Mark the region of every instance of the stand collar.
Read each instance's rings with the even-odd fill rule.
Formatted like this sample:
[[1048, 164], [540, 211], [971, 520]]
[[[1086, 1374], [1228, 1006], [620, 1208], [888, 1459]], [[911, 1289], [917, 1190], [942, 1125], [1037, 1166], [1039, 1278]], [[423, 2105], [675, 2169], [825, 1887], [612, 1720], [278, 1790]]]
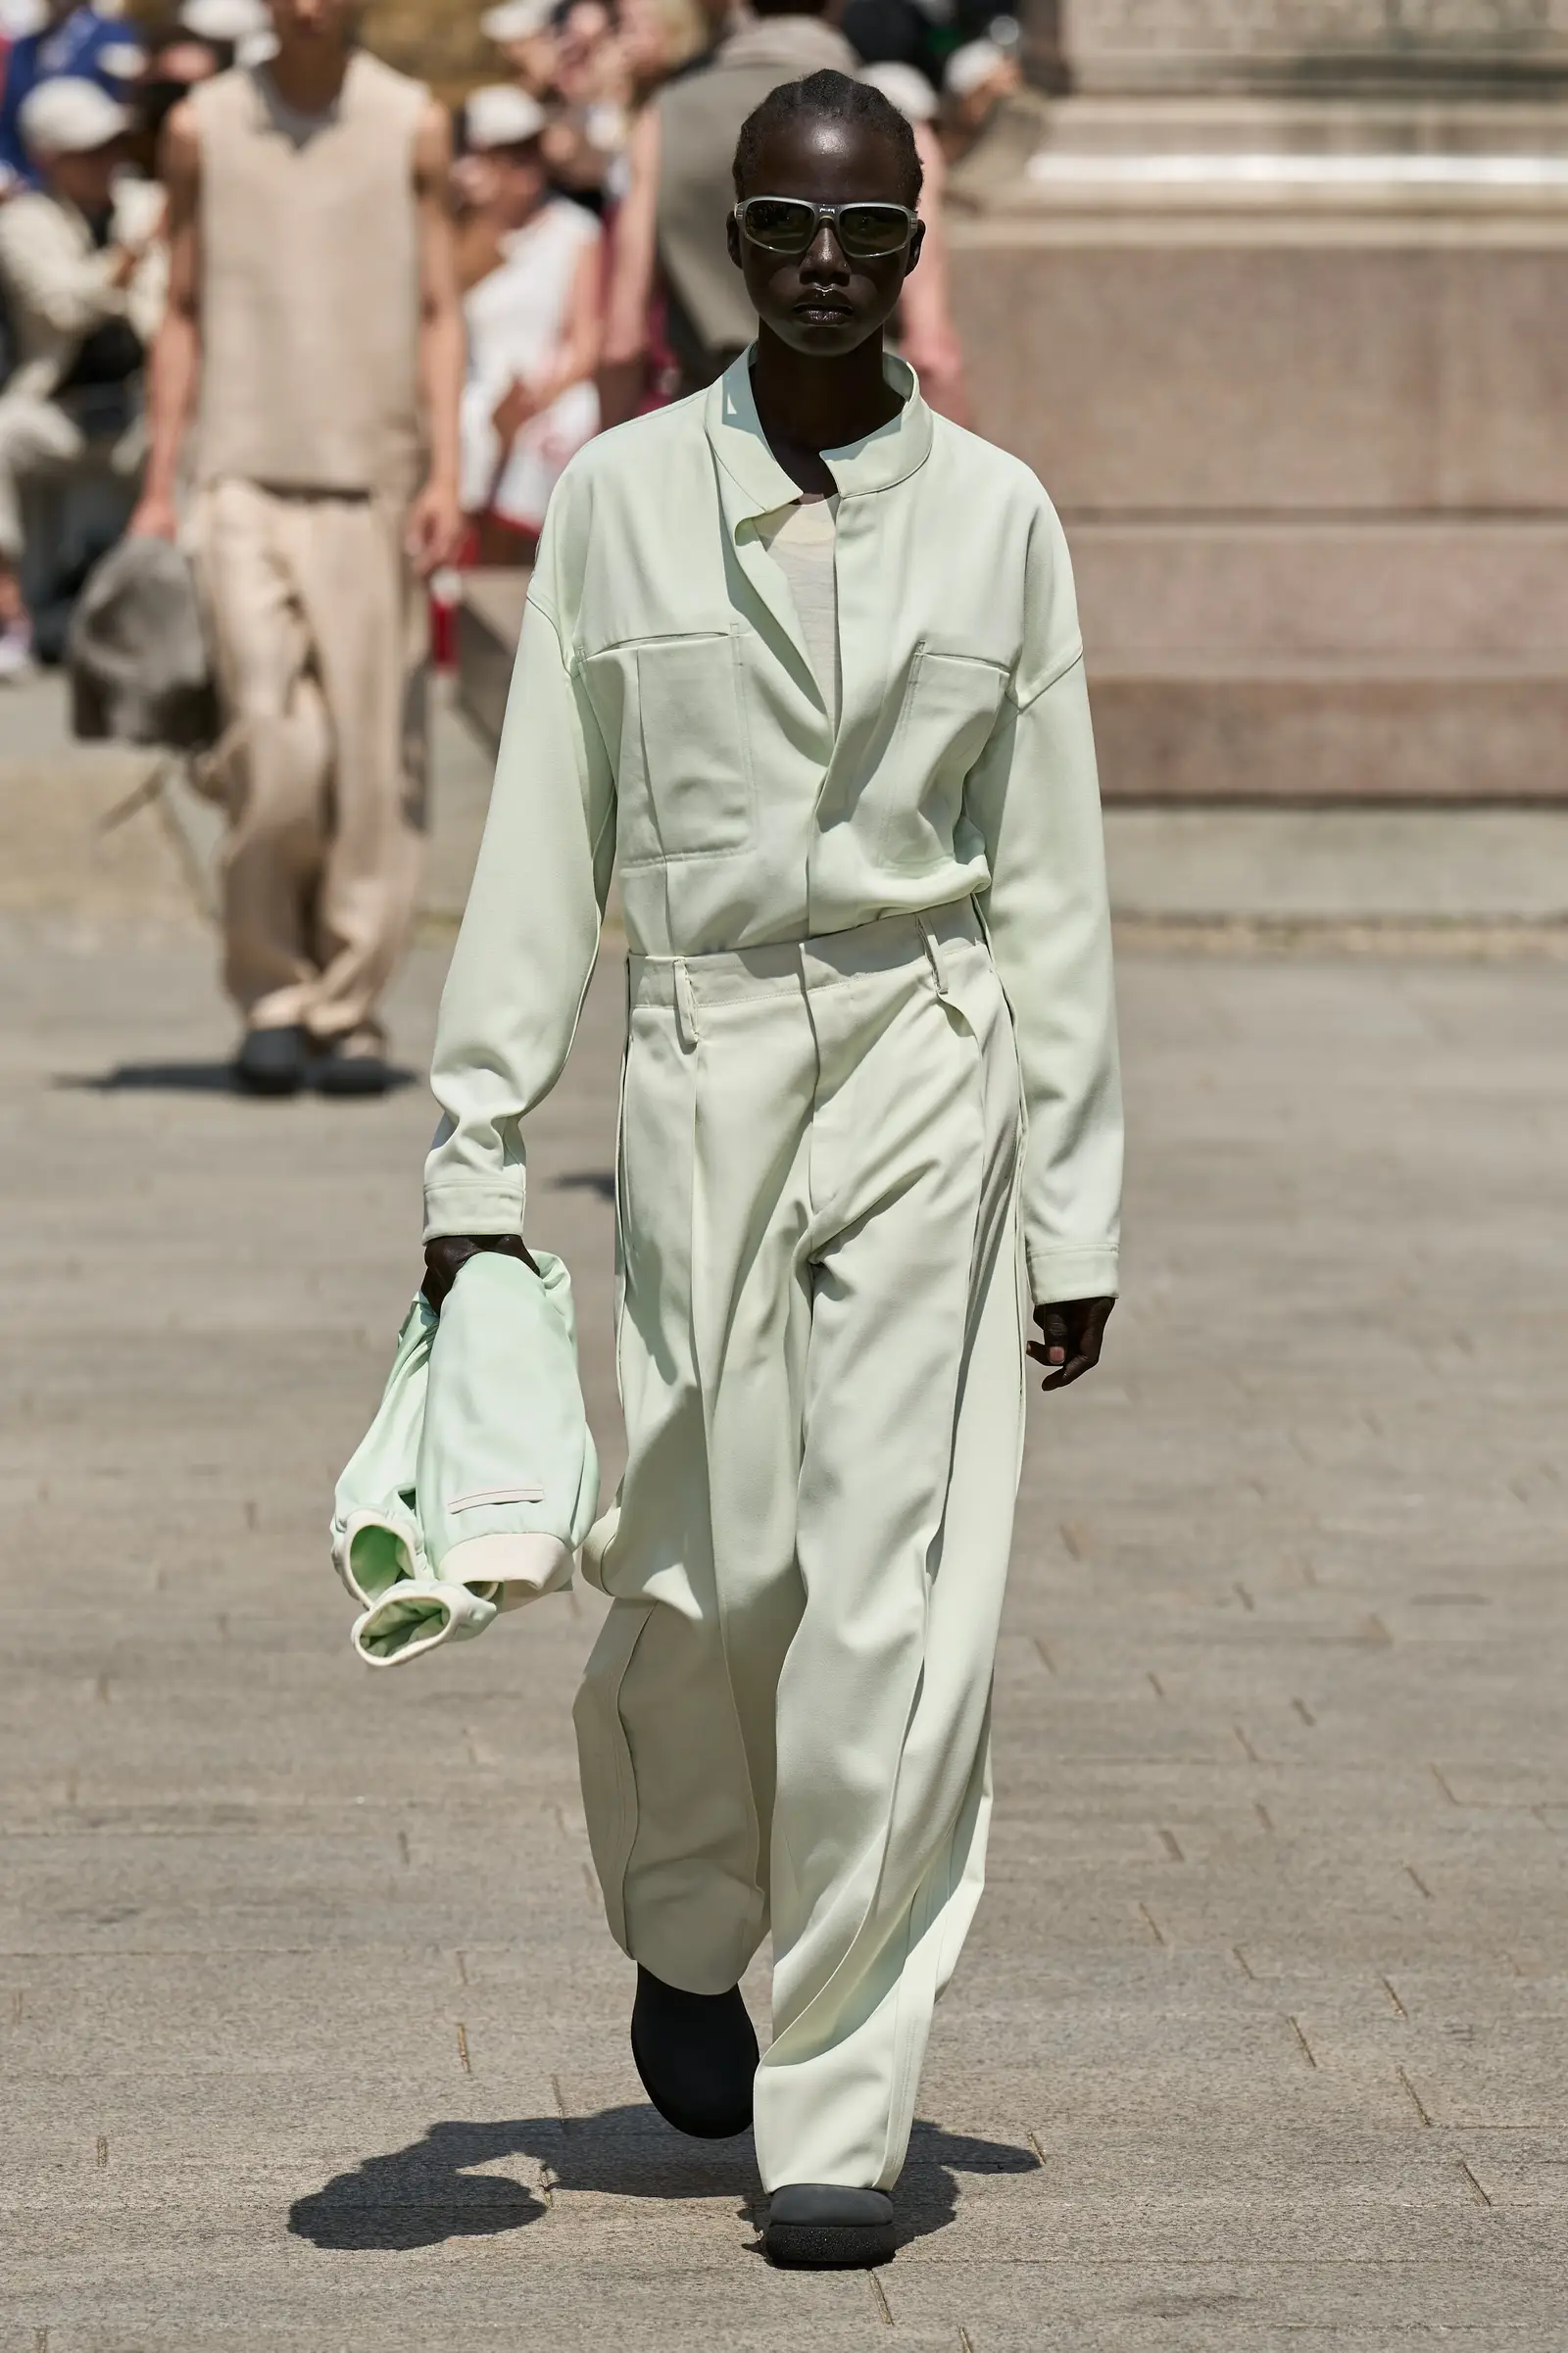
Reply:
[[[758, 416], [750, 378], [754, 346], [749, 347], [708, 390], [704, 425], [719, 465], [738, 496], [725, 499], [732, 525], [795, 503], [802, 494], [772, 454]], [[858, 441], [821, 453], [842, 496], [853, 498], [889, 489], [915, 472], [929, 457], [933, 432], [931, 413], [922, 399], [914, 371], [903, 359], [884, 353], [884, 377], [904, 400], [895, 417]]]

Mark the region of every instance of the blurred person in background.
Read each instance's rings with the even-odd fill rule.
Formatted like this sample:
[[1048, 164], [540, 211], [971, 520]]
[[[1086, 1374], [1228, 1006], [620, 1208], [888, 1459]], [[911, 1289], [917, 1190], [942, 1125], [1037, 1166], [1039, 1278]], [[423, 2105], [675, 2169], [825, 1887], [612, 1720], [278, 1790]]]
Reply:
[[67, 77], [93, 82], [111, 97], [121, 101], [144, 70], [145, 56], [138, 33], [122, 21], [122, 7], [101, 0], [97, 6], [75, 5], [74, 0], [37, 0], [37, 6], [16, 8], [14, 1], [11, 20], [20, 28], [6, 60], [4, 87], [0, 95], [0, 179], [10, 176], [35, 186], [40, 178], [21, 128], [21, 111], [30, 93], [48, 78]]
[[1023, 35], [1015, 16], [996, 13], [995, 0], [844, 0], [843, 29], [864, 64], [906, 64], [915, 69], [939, 91], [945, 87], [948, 65], [956, 54], [983, 39], [996, 60], [1013, 60], [1013, 88], [1022, 76], [1016, 62]]
[[950, 258], [946, 218], [947, 160], [935, 125], [940, 102], [929, 80], [912, 66], [895, 62], [863, 66], [858, 78], [881, 92], [909, 123], [922, 169], [923, 182], [918, 210], [926, 225], [919, 270], [905, 284], [896, 318], [894, 344], [917, 373], [928, 405], [956, 423], [971, 426], [972, 417], [961, 345], [952, 317]]
[[980, 139], [1003, 104], [1022, 87], [1023, 75], [1015, 45], [1004, 46], [986, 36], [962, 45], [947, 61], [943, 78], [943, 103], [940, 135], [949, 163], [958, 162]]
[[145, 453], [142, 390], [146, 349], [158, 326], [167, 285], [166, 258], [160, 239], [164, 206], [156, 189], [122, 175], [129, 112], [95, 81], [66, 75], [36, 84], [21, 108], [20, 128], [40, 184], [0, 205], [0, 282], [18, 350], [16, 368], [0, 397], [0, 679], [18, 677], [30, 666], [31, 635], [19, 578], [24, 548], [24, 498], [30, 487], [103, 474], [133, 482]]
[[235, 1078], [255, 1094], [288, 1095], [309, 1081], [329, 1095], [375, 1095], [393, 1082], [375, 1007], [407, 942], [422, 849], [427, 606], [418, 578], [451, 560], [462, 534], [459, 417], [465, 343], [447, 208], [450, 122], [425, 90], [358, 48], [351, 0], [272, 0], [276, 57], [202, 83], [169, 120], [164, 169], [171, 199], [172, 293], [151, 369], [151, 447], [145, 491], [132, 529], [174, 538], [182, 442], [195, 412], [197, 494], [188, 533], [213, 635], [227, 726], [214, 762], [230, 814], [222, 876], [226, 982], [245, 1022]]
[[756, 318], [726, 243], [732, 162], [741, 124], [773, 87], [825, 69], [854, 75], [858, 63], [854, 50], [828, 20], [830, 6], [775, 8], [772, 0], [759, 0], [755, 19], [723, 39], [709, 62], [671, 80], [643, 112], [630, 138], [627, 191], [618, 216], [608, 299], [600, 393], [605, 424], [615, 424], [633, 416], [643, 401], [650, 369], [651, 317], [661, 290], [664, 301], [664, 333], [676, 367], [679, 393], [689, 393], [714, 380], [756, 334]]
[[954, 0], [845, 0], [841, 21], [846, 35], [864, 64], [902, 64], [923, 74], [934, 90], [940, 81], [945, 46], [953, 47], [960, 36], [952, 29], [955, 12]]
[[550, 180], [561, 191], [597, 212], [604, 207], [614, 167], [625, 146], [631, 84], [610, 9], [600, 0], [569, 0], [563, 9], [553, 0], [507, 0], [481, 18], [481, 31], [503, 52], [517, 87], [548, 110], [542, 149]]
[[171, 37], [153, 46], [133, 99], [137, 121], [136, 155], [138, 163], [155, 172], [164, 124], [176, 105], [198, 84], [232, 67], [244, 50], [248, 62], [264, 47], [271, 47], [270, 17], [264, 0], [184, 0]]
[[625, 64], [638, 104], [652, 95], [677, 66], [688, 61], [703, 44], [706, 25], [700, 13], [694, 9], [660, 6], [658, 0], [617, 0], [617, 28]]
[[553, 94], [555, 87], [557, 46], [554, 0], [503, 0], [503, 4], [490, 8], [480, 19], [480, 32], [501, 51], [512, 76], [518, 86], [541, 103]]
[[543, 148], [551, 178], [560, 189], [598, 212], [624, 193], [624, 162], [634, 91], [630, 58], [615, 18], [603, 0], [572, 0], [557, 18], [555, 101]]
[[516, 86], [498, 85], [471, 92], [465, 109], [466, 147], [488, 171], [487, 198], [478, 214], [479, 244], [470, 226], [468, 256], [486, 261], [466, 284], [464, 307], [468, 335], [468, 376], [463, 408], [463, 505], [479, 535], [481, 561], [530, 556], [551, 492], [567, 460], [598, 430], [599, 410], [594, 378], [601, 346], [602, 232], [592, 214], [550, 190], [543, 151], [546, 113], [537, 101]]

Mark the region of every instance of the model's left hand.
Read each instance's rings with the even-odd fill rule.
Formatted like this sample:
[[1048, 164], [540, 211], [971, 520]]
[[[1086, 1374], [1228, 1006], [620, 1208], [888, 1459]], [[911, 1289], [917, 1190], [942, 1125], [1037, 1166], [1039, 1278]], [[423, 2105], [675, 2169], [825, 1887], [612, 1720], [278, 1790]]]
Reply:
[[425, 484], [410, 508], [405, 538], [406, 551], [421, 577], [427, 577], [437, 569], [455, 561], [464, 536], [465, 522], [457, 487], [433, 479]]
[[1115, 1299], [1101, 1297], [1036, 1306], [1033, 1316], [1044, 1338], [1028, 1345], [1027, 1353], [1035, 1361], [1049, 1368], [1041, 1387], [1048, 1392], [1065, 1387], [1095, 1367], [1100, 1359], [1106, 1322], [1115, 1304]]

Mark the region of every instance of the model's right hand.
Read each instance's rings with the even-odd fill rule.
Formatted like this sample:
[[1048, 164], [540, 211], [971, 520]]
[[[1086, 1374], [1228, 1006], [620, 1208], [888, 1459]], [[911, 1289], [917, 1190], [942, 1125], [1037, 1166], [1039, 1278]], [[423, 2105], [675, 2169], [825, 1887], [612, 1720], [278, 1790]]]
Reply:
[[537, 1275], [541, 1270], [518, 1236], [496, 1235], [440, 1237], [425, 1245], [425, 1269], [421, 1287], [422, 1295], [437, 1316], [463, 1265], [475, 1254], [487, 1251], [516, 1257]]
[[173, 499], [155, 493], [144, 495], [132, 515], [127, 528], [129, 537], [148, 537], [173, 541], [178, 540], [179, 520]]
[[1060, 1389], [1076, 1381], [1099, 1364], [1106, 1324], [1115, 1304], [1114, 1297], [1099, 1297], [1035, 1306], [1034, 1317], [1043, 1339], [1027, 1344], [1027, 1355], [1048, 1369], [1041, 1385], [1046, 1392]]

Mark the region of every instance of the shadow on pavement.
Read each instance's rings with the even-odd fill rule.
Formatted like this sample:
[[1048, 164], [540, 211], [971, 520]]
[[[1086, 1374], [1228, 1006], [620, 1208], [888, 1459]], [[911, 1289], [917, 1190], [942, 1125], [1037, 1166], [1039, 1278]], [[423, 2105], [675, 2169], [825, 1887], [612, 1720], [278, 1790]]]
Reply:
[[555, 1178], [552, 1183], [552, 1190], [571, 1190], [592, 1193], [605, 1201], [612, 1202], [615, 1195], [615, 1177], [612, 1170], [588, 1170], [565, 1173]]
[[[223, 1093], [253, 1101], [247, 1091], [236, 1086], [228, 1061], [125, 1063], [97, 1074], [57, 1074], [51, 1082], [56, 1089], [109, 1094], [118, 1092], [191, 1093]], [[398, 1093], [416, 1083], [416, 1073], [400, 1067], [392, 1073], [388, 1093]], [[308, 1086], [300, 1094], [314, 1094]]]
[[[520, 2155], [536, 2161], [554, 2191], [652, 2199], [733, 2198], [756, 2223], [762, 2207], [751, 2135], [720, 2143], [696, 2144], [675, 2133], [649, 2108], [629, 2105], [564, 2121], [554, 2115], [508, 2122], [446, 2122], [433, 2125], [421, 2140], [392, 2153], [372, 2157], [292, 2203], [288, 2230], [326, 2250], [400, 2251], [518, 2229], [541, 2218], [549, 2209], [541, 2197], [511, 2178], [471, 2170]], [[916, 2123], [898, 2195], [900, 2243], [942, 2230], [954, 2219], [959, 2193], [957, 2175], [1034, 2172], [1039, 2162], [1032, 2150], [946, 2132], [929, 2123]]]

